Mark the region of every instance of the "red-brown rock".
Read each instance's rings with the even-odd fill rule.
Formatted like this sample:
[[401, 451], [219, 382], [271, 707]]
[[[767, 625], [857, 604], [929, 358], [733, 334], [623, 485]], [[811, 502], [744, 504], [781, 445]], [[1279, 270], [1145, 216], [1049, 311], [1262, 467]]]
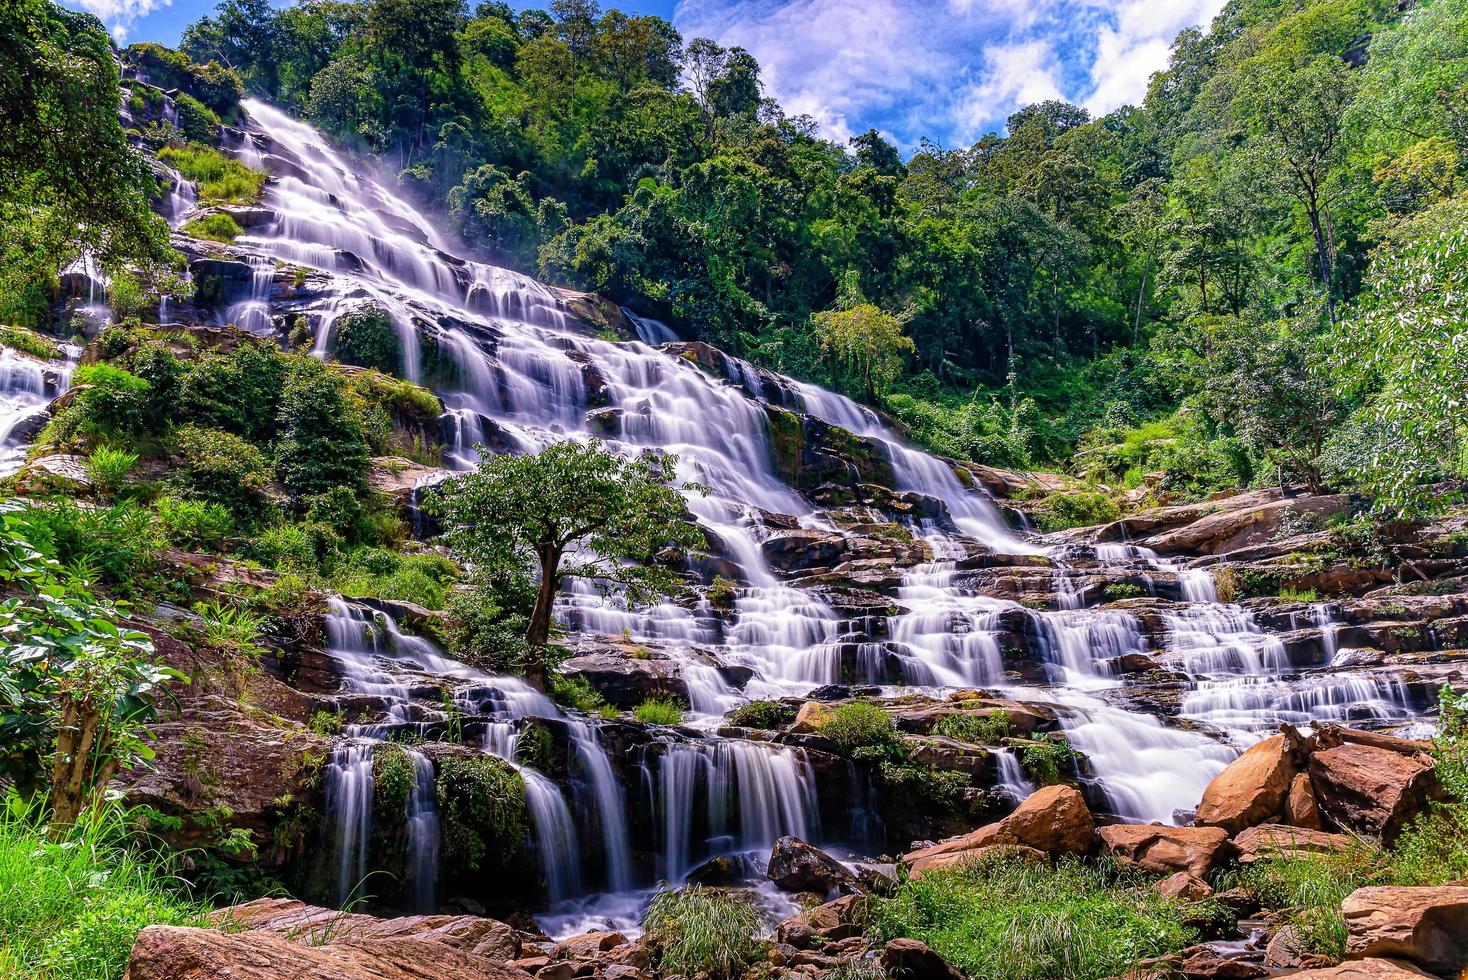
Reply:
[[1322, 813], [1337, 825], [1362, 833], [1381, 836], [1385, 843], [1391, 843], [1411, 818], [1421, 811], [1437, 786], [1429, 759], [1380, 747], [1347, 742], [1315, 753], [1310, 757], [1309, 772], [1316, 800]]
[[1220, 827], [1232, 834], [1250, 826], [1280, 816], [1297, 770], [1297, 736], [1286, 733], [1268, 738], [1252, 746], [1225, 768], [1206, 788], [1196, 814], [1195, 822], [1200, 826]]
[[962, 974], [928, 946], [916, 939], [894, 939], [887, 942], [881, 955], [881, 965], [888, 975], [899, 976], [913, 980], [962, 980]]
[[1285, 822], [1293, 826], [1313, 830], [1323, 830], [1324, 826], [1308, 773], [1300, 772], [1295, 775], [1285, 802]]
[[128, 980], [348, 980], [529, 980], [529, 974], [496, 961], [435, 942], [416, 938], [345, 939], [318, 946], [303, 945], [269, 932], [226, 933], [210, 929], [152, 926], [144, 929], [134, 943], [128, 969]]
[[1353, 843], [1352, 837], [1341, 834], [1333, 834], [1305, 828], [1273, 824], [1252, 827], [1235, 837], [1233, 843], [1238, 852], [1240, 863], [1251, 863], [1263, 857], [1280, 857], [1291, 858], [1309, 854], [1331, 853], [1348, 849]]
[[1348, 929], [1347, 950], [1351, 957], [1395, 957], [1407, 960], [1433, 973], [1456, 976], [1468, 963], [1468, 886], [1441, 886], [1437, 887], [1372, 887], [1357, 889], [1342, 902], [1342, 912]]
[[292, 899], [266, 898], [224, 909], [210, 916], [217, 923], [237, 931], [268, 932], [303, 944], [316, 945], [347, 939], [411, 938], [436, 943], [499, 961], [513, 960], [520, 955], [520, 942], [514, 927], [494, 919], [464, 915], [429, 915], [383, 918], [313, 906]]
[[1104, 851], [1121, 863], [1149, 873], [1169, 875], [1182, 870], [1202, 879], [1219, 864], [1229, 852], [1229, 838], [1227, 832], [1218, 827], [1170, 827], [1158, 825], [1118, 825], [1101, 827], [1098, 831]]
[[1334, 967], [1301, 971], [1290, 975], [1293, 980], [1414, 980], [1425, 977], [1431, 980], [1430, 975], [1408, 964], [1389, 959], [1373, 958], [1343, 963]]
[[1071, 786], [1057, 785], [1038, 789], [1012, 813], [999, 822], [987, 825], [971, 833], [904, 856], [903, 861], [916, 874], [965, 861], [984, 849], [1006, 845], [1032, 849], [1047, 855], [1083, 854], [1090, 850], [1094, 825], [1092, 816], [1081, 794]]
[[1190, 902], [1201, 901], [1214, 895], [1214, 890], [1206, 881], [1186, 871], [1179, 871], [1157, 883], [1155, 887], [1158, 893], [1164, 897]]

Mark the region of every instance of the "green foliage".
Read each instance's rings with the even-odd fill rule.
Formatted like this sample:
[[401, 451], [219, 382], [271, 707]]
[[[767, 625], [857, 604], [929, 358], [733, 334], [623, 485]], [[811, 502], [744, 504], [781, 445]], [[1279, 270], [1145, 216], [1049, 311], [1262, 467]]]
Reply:
[[1033, 513], [1040, 527], [1046, 531], [1056, 531], [1079, 526], [1087, 526], [1109, 523], [1119, 518], [1120, 511], [1114, 494], [1099, 490], [1095, 491], [1057, 491], [1046, 496], [1034, 506]]
[[389, 312], [381, 306], [369, 305], [342, 315], [333, 325], [333, 352], [338, 359], [346, 363], [377, 369], [387, 374], [400, 374], [403, 369], [403, 347]]
[[917, 351], [914, 342], [902, 333], [902, 318], [886, 312], [868, 302], [849, 302], [841, 308], [823, 311], [814, 316], [813, 324], [821, 352], [834, 358], [844, 378], [849, 378], [845, 386], [851, 393], [870, 399], [887, 392], [903, 371], [903, 355]]
[[177, 169], [184, 178], [198, 183], [198, 200], [201, 205], [247, 205], [256, 203], [261, 199], [266, 173], [248, 167], [238, 160], [202, 143], [192, 142], [182, 147], [166, 146], [158, 151], [159, 160]]
[[349, 402], [346, 383], [339, 374], [312, 358], [299, 358], [291, 364], [281, 396], [278, 419], [280, 434], [276, 447], [276, 472], [280, 481], [293, 496], [306, 497], [342, 487], [358, 492], [366, 490], [365, 476], [370, 452], [357, 414]]
[[635, 708], [634, 715], [638, 721], [645, 724], [674, 726], [682, 723], [686, 706], [677, 698], [651, 698], [644, 701]]
[[[448, 587], [457, 576], [453, 564], [437, 554], [404, 554], [376, 548], [360, 548], [351, 552], [339, 563], [332, 576], [332, 587], [345, 595], [409, 601], [434, 610], [444, 608]], [[457, 594], [454, 601], [469, 603], [475, 601], [469, 594]], [[464, 642], [463, 646], [473, 646], [472, 642]]]
[[224, 431], [188, 425], [174, 431], [173, 447], [180, 464], [171, 476], [171, 483], [178, 494], [186, 498], [221, 507], [247, 521], [257, 518], [266, 509], [269, 499], [270, 467], [262, 453], [253, 445], [240, 437]]
[[1432, 752], [1435, 772], [1442, 788], [1442, 798], [1431, 803], [1428, 812], [1419, 816], [1395, 841], [1392, 848], [1392, 872], [1395, 883], [1417, 885], [1437, 885], [1468, 878], [1468, 694], [1460, 694], [1445, 685], [1439, 692], [1439, 730], [1435, 738]]
[[1145, 589], [1141, 586], [1130, 582], [1108, 582], [1102, 589], [1102, 596], [1104, 601], [1111, 602], [1140, 597], [1147, 594]]
[[374, 826], [381, 825], [401, 831], [407, 811], [407, 805], [415, 784], [415, 774], [413, 761], [401, 747], [385, 744], [375, 748], [372, 758]]
[[44, 813], [37, 807], [27, 807], [11, 795], [0, 817], [0, 974], [16, 977], [69, 977], [78, 980], [116, 980], [123, 975], [136, 934], [147, 925], [207, 926], [208, 906], [181, 897], [170, 866], [147, 856], [129, 836], [127, 815], [108, 805], [59, 836], [48, 836]]
[[50, 424], [57, 434], [67, 437], [74, 435], [100, 439], [131, 436], [143, 430], [151, 385], [147, 381], [119, 368], [103, 363], [82, 366], [73, 374], [73, 385], [78, 389], [71, 404], [60, 411]]
[[449, 757], [439, 763], [436, 777], [437, 799], [442, 825], [443, 859], [473, 871], [486, 870], [508, 864], [522, 848], [527, 830], [527, 815], [524, 783], [519, 773], [500, 759], [485, 757]]
[[1344, 957], [1347, 929], [1340, 908], [1343, 899], [1358, 887], [1386, 883], [1386, 863], [1381, 851], [1368, 841], [1358, 839], [1344, 851], [1295, 857], [1270, 857], [1242, 867], [1228, 880], [1252, 891], [1266, 907], [1282, 911], [1299, 936], [1304, 951], [1338, 959]]
[[64, 498], [46, 504], [29, 507], [5, 518], [21, 528], [32, 545], [48, 557], [77, 572], [79, 578], [94, 579], [124, 593], [144, 586], [148, 575], [157, 565], [156, 549], [159, 544], [152, 513], [136, 503], [120, 503], [109, 507], [83, 508]]
[[25, 328], [13, 326], [0, 326], [0, 346], [9, 347], [35, 357], [47, 360], [57, 359], [62, 356], [61, 348], [53, 340]]
[[840, 753], [850, 756], [858, 754], [862, 751], [885, 751], [896, 745], [896, 728], [891, 715], [876, 705], [866, 702], [854, 702], [837, 706], [829, 711], [819, 722], [820, 734], [831, 741]]
[[1048, 785], [1060, 782], [1073, 774], [1080, 757], [1063, 736], [1039, 733], [1023, 745], [1020, 758], [1021, 768], [1039, 785]]
[[583, 676], [568, 677], [553, 673], [550, 678], [549, 694], [554, 701], [568, 708], [587, 713], [597, 712], [607, 706], [605, 700]]
[[96, 490], [105, 498], [113, 498], [128, 482], [128, 478], [138, 461], [138, 454], [107, 446], [99, 446], [87, 456], [87, 472]]
[[985, 715], [955, 713], [941, 716], [931, 729], [933, 734], [952, 738], [980, 745], [996, 745], [1012, 734], [1011, 716], [1007, 710], [999, 709]]
[[180, 230], [191, 237], [226, 243], [231, 242], [244, 231], [233, 216], [226, 212], [213, 212], [201, 218], [193, 219], [185, 223]]
[[1185, 913], [1182, 904], [1162, 898], [1140, 880], [1105, 866], [1091, 866], [1068, 856], [1053, 866], [1007, 855], [999, 848], [969, 864], [943, 868], [903, 882], [894, 897], [874, 902], [875, 929], [881, 938], [911, 937], [925, 942], [965, 974], [1001, 980], [1090, 980], [1123, 975], [1139, 960], [1179, 952], [1194, 941], [1194, 932], [1183, 924]]
[[643, 918], [643, 928], [657, 946], [659, 967], [669, 975], [693, 976], [703, 974], [718, 980], [733, 980], [755, 956], [757, 936], [762, 923], [760, 913], [749, 900], [739, 894], [713, 891], [695, 885], [677, 889], [665, 888], [654, 895]]
[[730, 726], [766, 730], [780, 728], [794, 721], [796, 710], [773, 700], [755, 700], [735, 708], [727, 717], [727, 722]]
[[179, 131], [187, 141], [202, 144], [213, 144], [218, 142], [220, 121], [217, 114], [193, 97], [185, 93], [180, 93], [175, 100]]

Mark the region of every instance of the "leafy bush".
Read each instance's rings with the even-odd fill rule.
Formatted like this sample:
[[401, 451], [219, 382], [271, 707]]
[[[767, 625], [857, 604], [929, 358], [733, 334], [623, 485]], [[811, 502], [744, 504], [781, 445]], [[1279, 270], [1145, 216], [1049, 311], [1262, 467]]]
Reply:
[[158, 536], [152, 513], [134, 503], [124, 503], [104, 508], [82, 508], [68, 500], [58, 500], [53, 503], [30, 507], [18, 513], [14, 519], [25, 527], [30, 540], [46, 555], [71, 568], [82, 578], [101, 580], [124, 591], [138, 587], [157, 564]]
[[234, 531], [234, 519], [231, 511], [217, 503], [182, 499], [167, 495], [155, 499], [153, 506], [164, 541], [169, 545], [189, 550], [221, 551]]
[[217, 114], [202, 103], [188, 94], [180, 93], [175, 100], [179, 130], [187, 141], [205, 144], [212, 144], [218, 142], [219, 134], [220, 120]]
[[654, 725], [678, 725], [682, 723], [685, 710], [685, 706], [676, 698], [650, 698], [637, 706], [633, 714], [639, 722]]
[[9, 977], [67, 977], [76, 980], [115, 980], [123, 975], [136, 934], [147, 925], [207, 926], [208, 906], [186, 900], [177, 892], [168, 866], [145, 857], [128, 839], [126, 817], [110, 806], [94, 813], [56, 839], [49, 835], [44, 816], [38, 809], [24, 807], [12, 795], [0, 813], [0, 974]]
[[1111, 602], [1140, 597], [1146, 594], [1146, 590], [1142, 586], [1128, 582], [1108, 582], [1102, 589], [1102, 597], [1104, 601]]
[[697, 885], [679, 889], [664, 889], [654, 896], [643, 918], [643, 928], [658, 947], [658, 963], [665, 974], [692, 977], [702, 973], [714, 978], [736, 978], [756, 953], [756, 940], [761, 921], [757, 908], [741, 895], [705, 890]]
[[178, 381], [177, 405], [172, 408], [171, 417], [205, 427], [226, 430], [263, 446], [275, 437], [282, 393], [289, 368], [293, 361], [271, 344], [247, 340], [228, 352], [212, 352], [189, 362]]
[[280, 437], [277, 443], [276, 471], [281, 482], [295, 497], [302, 498], [343, 486], [357, 493], [365, 490], [369, 450], [357, 413], [348, 402], [345, 382], [339, 373], [310, 357], [295, 359], [281, 395], [279, 415]]
[[1039, 526], [1045, 531], [1057, 531], [1079, 526], [1086, 526], [1108, 523], [1119, 518], [1121, 511], [1114, 495], [1104, 491], [1058, 491], [1047, 496], [1034, 507], [1033, 512]]
[[317, 572], [340, 548], [340, 539], [329, 527], [307, 523], [284, 523], [266, 528], [250, 541], [246, 549], [247, 553], [271, 568], [305, 575]]
[[1458, 694], [1445, 685], [1439, 692], [1439, 731], [1434, 740], [1433, 755], [1435, 771], [1443, 791], [1441, 799], [1432, 803], [1429, 812], [1420, 816], [1393, 843], [1393, 876], [1396, 884], [1435, 885], [1468, 878], [1468, 694]]
[[99, 446], [90, 453], [87, 459], [87, 468], [88, 474], [95, 488], [105, 497], [112, 498], [128, 481], [128, 477], [139, 460], [138, 454], [107, 446]]
[[599, 711], [607, 706], [605, 700], [583, 676], [569, 677], [554, 673], [550, 675], [549, 696], [559, 704], [574, 710], [590, 713]]
[[20, 327], [0, 325], [0, 346], [6, 346], [44, 360], [52, 360], [61, 357], [61, 348], [53, 341], [42, 335]]
[[971, 863], [943, 868], [903, 882], [892, 899], [875, 901], [876, 932], [883, 940], [908, 936], [923, 941], [966, 974], [988, 980], [1090, 980], [1123, 975], [1140, 959], [1179, 952], [1195, 940], [1192, 931], [1183, 925], [1183, 905], [1160, 896], [1142, 880], [1105, 866], [1094, 866], [1066, 857], [1052, 867], [1005, 854], [998, 848]]
[[129, 437], [144, 431], [150, 386], [148, 382], [123, 369], [103, 363], [79, 367], [73, 375], [73, 386], [76, 390], [73, 402], [59, 412], [51, 424], [62, 437], [77, 435], [95, 438]]
[[1000, 709], [983, 716], [974, 714], [950, 714], [942, 717], [932, 726], [931, 733], [980, 745], [995, 745], [1012, 734], [1011, 718], [1008, 711]]
[[270, 468], [263, 454], [245, 439], [228, 432], [189, 425], [176, 430], [173, 439], [173, 448], [181, 463], [170, 479], [178, 493], [185, 497], [219, 505], [247, 520], [258, 518], [269, 504]]
[[230, 243], [244, 231], [232, 215], [224, 212], [215, 212], [186, 222], [182, 227], [182, 232], [194, 238]]
[[365, 511], [353, 491], [343, 486], [337, 486], [305, 498], [307, 521], [331, 528], [346, 544], [362, 544], [370, 537], [371, 528]]
[[472, 871], [509, 863], [523, 847], [527, 828], [525, 786], [520, 774], [508, 764], [496, 758], [485, 756], [472, 758], [450, 757], [439, 762], [436, 778], [437, 799], [442, 824], [443, 858], [446, 863], [455, 862]]
[[820, 734], [832, 741], [839, 752], [847, 756], [857, 755], [863, 750], [885, 751], [896, 746], [896, 730], [892, 717], [878, 706], [865, 702], [855, 702], [838, 706], [830, 711], [820, 724]]
[[447, 585], [455, 578], [456, 571], [452, 563], [435, 554], [402, 554], [376, 548], [361, 548], [350, 553], [339, 565], [332, 577], [333, 588], [346, 595], [361, 597], [374, 597], [412, 602], [430, 609], [443, 609], [445, 602]]
[[734, 709], [729, 715], [727, 721], [730, 726], [765, 730], [779, 728], [793, 722], [798, 709], [786, 706], [775, 700], [755, 700]]
[[1065, 774], [1073, 774], [1080, 756], [1063, 736], [1040, 733], [1024, 745], [1020, 759], [1022, 769], [1039, 785], [1048, 785], [1062, 781]]
[[415, 785], [416, 777], [413, 762], [401, 747], [384, 743], [376, 748], [373, 755], [373, 793], [374, 827], [396, 828], [399, 832], [403, 825], [409, 799]]
[[257, 203], [261, 197], [266, 176], [264, 172], [255, 170], [211, 147], [197, 142], [192, 142], [183, 147], [165, 146], [157, 154], [160, 161], [177, 169], [184, 177], [197, 183], [199, 203], [205, 205], [235, 204], [246, 205]]
[[383, 307], [373, 304], [346, 313], [335, 322], [333, 350], [336, 357], [346, 363], [376, 369], [386, 374], [398, 374], [402, 372], [403, 346], [390, 314]]

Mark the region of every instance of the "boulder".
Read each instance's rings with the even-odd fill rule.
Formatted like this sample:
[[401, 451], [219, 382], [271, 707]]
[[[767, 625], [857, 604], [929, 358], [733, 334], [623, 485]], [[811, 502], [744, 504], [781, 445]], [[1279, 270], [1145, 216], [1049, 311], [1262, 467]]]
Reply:
[[1205, 878], [1226, 856], [1230, 849], [1227, 831], [1216, 827], [1172, 827], [1157, 825], [1129, 825], [1119, 824], [1099, 828], [1098, 833], [1104, 851], [1123, 864], [1148, 873], [1170, 875], [1180, 871], [1185, 871], [1199, 878]]
[[1445, 976], [1455, 976], [1468, 965], [1468, 886], [1432, 887], [1369, 887], [1358, 889], [1342, 902], [1342, 912], [1348, 930], [1347, 951], [1352, 958], [1395, 957], [1407, 960], [1430, 972]]
[[1272, 969], [1287, 969], [1299, 967], [1305, 954], [1300, 938], [1294, 926], [1287, 924], [1280, 928], [1270, 937], [1265, 950], [1265, 965]]
[[942, 956], [920, 941], [913, 939], [892, 939], [885, 944], [880, 960], [883, 970], [890, 976], [899, 976], [907, 980], [962, 980], [962, 974], [945, 960]]
[[652, 698], [672, 698], [688, 704], [689, 694], [679, 662], [665, 657], [656, 658], [636, 648], [623, 649], [610, 643], [604, 647], [567, 660], [560, 671], [569, 678], [581, 677], [612, 706], [629, 710]]
[[1187, 871], [1179, 871], [1157, 883], [1155, 887], [1158, 893], [1164, 897], [1190, 902], [1201, 901], [1215, 895], [1215, 890], [1203, 879]]
[[832, 710], [819, 701], [811, 700], [802, 704], [791, 726], [790, 732], [797, 734], [818, 734], [821, 726]]
[[550, 954], [552, 960], [566, 960], [589, 959], [627, 944], [628, 940], [622, 933], [613, 931], [588, 933], [568, 938], [557, 943]]
[[1195, 821], [1199, 826], [1220, 827], [1232, 834], [1281, 814], [1297, 770], [1299, 737], [1291, 730], [1256, 743], [1226, 767], [1206, 788], [1198, 808]]
[[[1249, 506], [1229, 506], [1233, 501], [1220, 501], [1221, 509], [1198, 518], [1186, 526], [1149, 537], [1142, 543], [1162, 553], [1197, 552], [1220, 554], [1268, 542], [1275, 538], [1286, 516], [1312, 514], [1323, 519], [1345, 510], [1350, 503], [1347, 494], [1325, 496], [1275, 499]], [[1252, 503], [1246, 494], [1234, 499], [1241, 503]]]
[[999, 822], [987, 825], [968, 834], [904, 856], [902, 861], [916, 874], [965, 861], [984, 849], [1003, 845], [1018, 846], [1051, 856], [1086, 853], [1090, 850], [1094, 825], [1093, 818], [1080, 792], [1067, 785], [1054, 785], [1037, 790], [1012, 813]]
[[1296, 827], [1314, 830], [1323, 830], [1323, 822], [1308, 773], [1300, 772], [1295, 775], [1285, 802], [1284, 818], [1287, 823]]
[[1436, 789], [1437, 784], [1430, 760], [1383, 747], [1348, 742], [1314, 753], [1309, 760], [1309, 773], [1316, 801], [1322, 814], [1335, 824], [1360, 833], [1378, 835], [1389, 845], [1411, 818], [1421, 811]]
[[1353, 840], [1348, 835], [1330, 833], [1306, 828], [1280, 825], [1263, 825], [1250, 828], [1233, 839], [1239, 862], [1247, 864], [1266, 857], [1292, 858], [1312, 854], [1330, 853], [1345, 850], [1352, 846]]
[[1201, 946], [1188, 951], [1181, 967], [1182, 976], [1189, 980], [1254, 980], [1268, 975], [1268, 971], [1256, 964], [1240, 958], [1222, 956], [1207, 946]]
[[423, 915], [389, 918], [338, 911], [284, 898], [265, 898], [221, 910], [210, 916], [214, 922], [230, 930], [273, 934], [307, 945], [329, 944], [345, 939], [389, 939], [408, 938], [435, 943], [498, 961], [512, 960], [520, 955], [520, 941], [516, 930], [505, 922], [473, 915]]
[[768, 875], [778, 888], [787, 891], [809, 891], [827, 894], [838, 889], [859, 890], [860, 886], [856, 875], [835, 859], [807, 842], [787, 835], [777, 840], [773, 847], [768, 867]]
[[304, 945], [267, 932], [225, 933], [217, 930], [182, 927], [152, 926], [143, 929], [133, 946], [127, 973], [129, 980], [209, 980], [226, 977], [230, 980], [279, 980], [306, 977], [323, 980], [529, 980], [530, 974], [488, 958], [420, 938], [343, 939], [322, 945]]
[[1423, 972], [1408, 964], [1390, 959], [1373, 958], [1343, 963], [1338, 966], [1300, 971], [1289, 975], [1294, 980], [1410, 980], [1414, 978], [1430, 978], [1429, 974]]

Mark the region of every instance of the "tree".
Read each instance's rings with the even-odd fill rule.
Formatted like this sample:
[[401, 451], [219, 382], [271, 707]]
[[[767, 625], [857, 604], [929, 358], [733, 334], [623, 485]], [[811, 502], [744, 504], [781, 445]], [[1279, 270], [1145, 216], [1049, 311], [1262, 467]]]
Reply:
[[558, 442], [533, 455], [486, 455], [476, 471], [445, 482], [428, 505], [443, 523], [443, 540], [484, 584], [499, 578], [536, 580], [537, 586], [525, 640], [542, 654], [528, 665], [527, 678], [543, 689], [547, 680], [544, 650], [550, 639], [554, 602], [566, 578], [583, 578], [593, 582], [606, 593], [617, 589], [631, 602], [644, 605], [674, 590], [679, 577], [661, 562], [661, 552], [670, 547], [686, 548], [704, 544], [702, 530], [686, 519], [683, 492], [706, 493], [707, 489], [693, 483], [672, 484], [677, 457], [648, 453], [629, 460], [594, 440], [589, 443]]
[[854, 288], [854, 280], [849, 278], [845, 293], [839, 308], [819, 312], [812, 318], [822, 353], [833, 356], [844, 373], [859, 375], [862, 395], [870, 402], [886, 392], [901, 373], [904, 365], [903, 354], [916, 352], [915, 343], [902, 332], [906, 317], [892, 314], [864, 301]]

